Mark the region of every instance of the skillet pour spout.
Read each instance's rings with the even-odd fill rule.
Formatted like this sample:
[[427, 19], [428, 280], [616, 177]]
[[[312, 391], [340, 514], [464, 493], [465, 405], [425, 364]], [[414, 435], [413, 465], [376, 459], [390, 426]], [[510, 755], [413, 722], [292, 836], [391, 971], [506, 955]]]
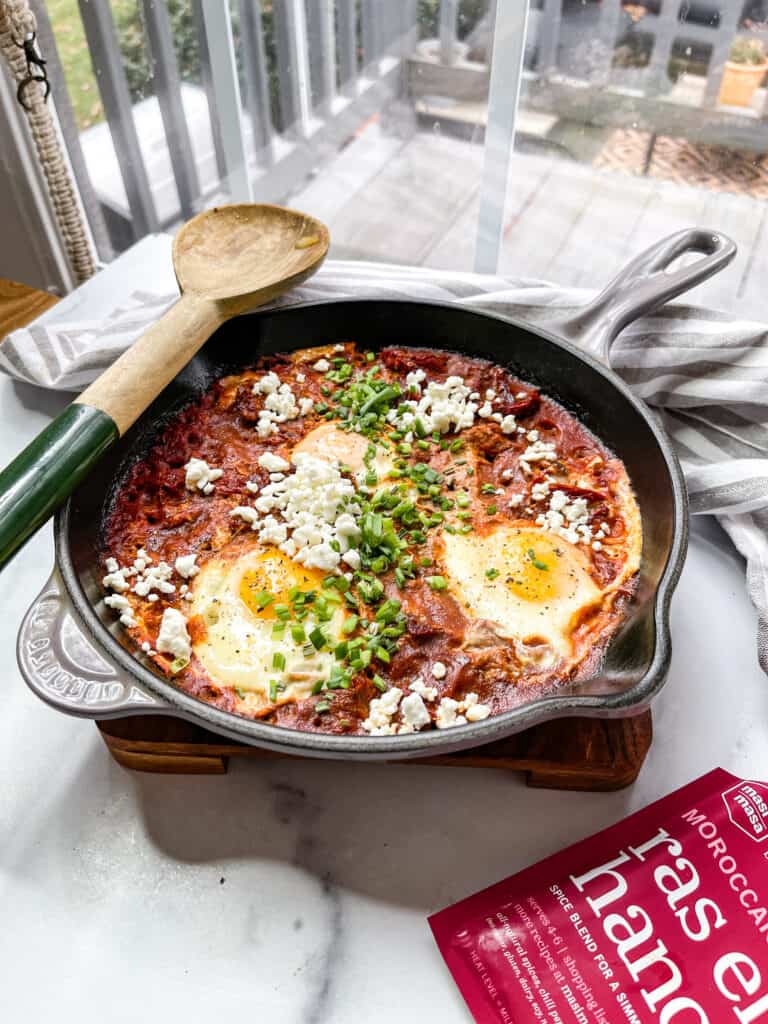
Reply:
[[[18, 657], [23, 676], [39, 697], [66, 713], [99, 719], [152, 712], [183, 717], [224, 736], [286, 753], [325, 758], [387, 760], [432, 756], [488, 743], [548, 720], [570, 716], [615, 717], [634, 715], [646, 709], [664, 685], [670, 660], [669, 603], [683, 565], [687, 541], [687, 501], [682, 474], [670, 442], [648, 409], [604, 363], [612, 341], [624, 326], [722, 269], [734, 257], [736, 246], [720, 233], [700, 230], [677, 233], [639, 256], [588, 306], [535, 327], [518, 320], [444, 303], [369, 299], [325, 301], [242, 315], [222, 325], [72, 495], [55, 520], [56, 566], [53, 576], [27, 614], [19, 634]], [[307, 732], [270, 725], [214, 708], [177, 689], [129, 646], [102, 599], [99, 533], [114, 490], [132, 462], [143, 455], [169, 417], [204, 393], [218, 378], [241, 370], [260, 357], [333, 342], [350, 338], [373, 350], [397, 342], [450, 350], [500, 363], [553, 398], [573, 414], [624, 462], [634, 489], [642, 521], [643, 547], [637, 590], [620, 631], [610, 640], [602, 663], [590, 678], [566, 684], [549, 694], [520, 695], [520, 703], [508, 712], [456, 728], [393, 736], [348, 736]], [[673, 261], [694, 252], [699, 255], [694, 263], [671, 268]], [[588, 343], [591, 353], [571, 343]]]

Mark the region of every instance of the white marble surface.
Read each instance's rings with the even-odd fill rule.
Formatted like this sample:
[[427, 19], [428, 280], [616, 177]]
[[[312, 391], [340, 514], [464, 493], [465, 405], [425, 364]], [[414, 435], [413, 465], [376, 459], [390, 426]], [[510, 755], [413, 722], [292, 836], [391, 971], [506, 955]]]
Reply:
[[[282, 1024], [351, 1024], [402, 1021], [468, 1022], [468, 1014], [431, 940], [426, 914], [614, 821], [718, 764], [744, 776], [768, 779], [768, 682], [757, 667], [754, 641], [755, 615], [744, 592], [741, 561], [715, 524], [701, 522], [694, 527], [690, 553], [673, 608], [674, 658], [669, 682], [656, 707], [656, 739], [636, 786], [616, 794], [570, 794], [527, 789], [518, 777], [490, 771], [304, 762], [261, 765], [234, 762], [227, 776], [202, 778], [131, 775], [112, 763], [92, 723], [64, 717], [41, 704], [27, 691], [16, 668], [13, 650], [20, 617], [46, 579], [53, 560], [50, 528], [36, 537], [0, 576], [0, 646], [4, 660], [0, 752], [0, 1019], [8, 1021], [119, 1024], [145, 1019], [200, 1024], [232, 1018]], [[67, 399], [0, 379], [0, 462], [4, 464]]]

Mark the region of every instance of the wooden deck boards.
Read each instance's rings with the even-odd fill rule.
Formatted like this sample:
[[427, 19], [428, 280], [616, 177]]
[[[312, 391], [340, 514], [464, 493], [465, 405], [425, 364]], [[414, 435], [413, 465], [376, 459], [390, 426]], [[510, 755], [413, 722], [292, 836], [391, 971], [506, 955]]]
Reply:
[[[732, 267], [690, 293], [691, 301], [727, 310], [738, 316], [768, 321], [768, 203], [745, 195], [709, 192], [655, 179], [602, 170], [556, 157], [515, 153], [510, 171], [499, 272], [509, 276], [541, 278], [580, 287], [600, 287], [632, 256], [668, 234], [684, 228], [701, 227], [730, 234], [740, 248]], [[473, 265], [483, 151], [480, 145], [422, 131], [407, 141], [388, 139], [377, 129], [364, 133], [292, 201], [328, 218], [335, 256], [420, 264], [443, 269], [471, 270]]]

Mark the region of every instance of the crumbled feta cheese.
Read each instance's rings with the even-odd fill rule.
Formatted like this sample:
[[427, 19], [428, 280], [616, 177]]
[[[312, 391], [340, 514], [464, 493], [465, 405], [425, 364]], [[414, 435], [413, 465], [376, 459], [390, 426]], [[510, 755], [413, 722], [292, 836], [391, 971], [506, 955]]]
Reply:
[[514, 432], [516, 428], [516, 420], [513, 414], [508, 414], [501, 419], [500, 424], [501, 431], [505, 434], [510, 434]]
[[421, 696], [417, 693], [412, 693], [402, 699], [400, 706], [401, 718], [405, 726], [409, 726], [412, 730], [417, 731], [430, 724], [431, 719], [423, 700]]
[[527, 398], [528, 396], [527, 392], [523, 391], [519, 391], [521, 392], [516, 393], [515, 397], [517, 400], [521, 400]]
[[493, 411], [490, 402], [486, 401], [477, 411], [477, 416], [481, 418], [489, 418], [492, 414]]
[[147, 595], [147, 600], [150, 602], [155, 602], [159, 599], [159, 595], [156, 593], [149, 593], [151, 594]]
[[137, 622], [133, 616], [132, 607], [129, 601], [125, 596], [119, 595], [107, 595], [104, 599], [106, 605], [111, 608], [120, 613], [119, 621], [126, 627], [133, 627], [137, 625]]
[[355, 549], [350, 549], [342, 554], [341, 559], [355, 571], [359, 569], [361, 565], [361, 557], [359, 551]]
[[491, 710], [490, 706], [477, 703], [466, 708], [465, 715], [467, 722], [474, 722], [481, 721], [489, 717]]
[[445, 677], [447, 672], [447, 669], [444, 663], [439, 661], [434, 663], [432, 667], [432, 673], [433, 677], [437, 679], [441, 679]]
[[396, 409], [391, 409], [387, 415], [387, 421], [405, 432], [411, 428], [417, 417], [427, 433], [445, 433], [451, 430], [455, 432], [473, 425], [478, 405], [471, 399], [469, 390], [460, 376], [450, 376], [442, 383], [428, 381], [418, 401], [407, 399]]
[[252, 389], [253, 393], [271, 394], [277, 391], [280, 385], [280, 380], [278, 376], [274, 371], [270, 371], [266, 375], [255, 382]]
[[534, 429], [528, 432], [527, 436], [527, 440], [532, 444], [533, 444], [539, 440], [539, 431]]
[[133, 574], [129, 568], [119, 568], [115, 559], [107, 559], [107, 565], [108, 573], [103, 577], [102, 582], [103, 586], [118, 592], [124, 592], [128, 590], [130, 585], [128, 581], [128, 577]]
[[589, 522], [589, 512], [587, 500], [582, 498], [569, 499], [568, 495], [561, 490], [556, 490], [551, 494], [548, 511], [536, 518], [537, 524], [545, 527], [569, 542], [574, 544], [583, 543], [591, 543], [593, 535]]
[[106, 559], [105, 564], [106, 569], [108, 573], [113, 573], [119, 571], [119, 564], [115, 558], [111, 557]]
[[421, 384], [426, 378], [426, 374], [424, 370], [419, 368], [414, 371], [410, 372], [406, 375], [406, 389], [421, 392]]
[[255, 509], [247, 506], [238, 506], [229, 512], [231, 517], [237, 517], [241, 518], [255, 530], [259, 528], [260, 524], [260, 519], [258, 514]]
[[602, 545], [601, 541], [597, 540], [593, 541], [591, 546], [593, 550], [598, 551], [602, 550], [603, 545]]
[[459, 702], [449, 697], [444, 697], [441, 700], [437, 710], [436, 723], [438, 729], [443, 729], [462, 724], [466, 724], [466, 717], [457, 713]]
[[480, 704], [477, 693], [468, 693], [459, 701], [449, 698], [442, 698], [438, 707], [436, 722], [438, 728], [443, 729], [470, 722], [482, 721], [490, 715], [491, 709], [489, 705]]
[[427, 686], [420, 677], [409, 684], [409, 689], [420, 696], [424, 701], [433, 701], [437, 698], [438, 692], [437, 688], [433, 686]]
[[193, 490], [197, 489], [207, 495], [214, 491], [213, 483], [223, 475], [222, 469], [213, 468], [204, 460], [192, 457], [184, 467], [186, 475], [185, 480], [186, 489]]
[[308, 397], [303, 397], [299, 399], [299, 410], [300, 416], [306, 416], [314, 409], [314, 400]]
[[512, 494], [509, 498], [509, 503], [510, 507], [516, 508], [523, 504], [524, 500], [524, 495], [520, 494]]
[[306, 380], [306, 375], [303, 373], [299, 372], [295, 375], [297, 383], [304, 383]]
[[490, 418], [497, 423], [501, 424], [503, 420], [502, 414], [497, 412], [493, 412]]
[[284, 472], [290, 468], [289, 462], [281, 457], [271, 452], [265, 452], [258, 458], [258, 465], [269, 472], [272, 473]]
[[141, 648], [145, 653], [149, 653], [151, 649], [151, 646], [149, 642], [146, 641], [142, 643]]
[[538, 482], [532, 485], [531, 492], [531, 496], [534, 501], [542, 501], [550, 494], [550, 485], [549, 481]]
[[320, 358], [313, 366], [314, 370], [320, 373], [326, 373], [330, 368], [330, 364], [326, 358]]
[[138, 577], [132, 588], [137, 595], [145, 597], [155, 590], [165, 594], [172, 594], [177, 589], [169, 581], [173, 573], [173, 567], [162, 561], [155, 566], [148, 566]]
[[493, 389], [486, 389], [485, 396], [486, 400], [491, 401], [496, 397], [496, 391]]
[[352, 482], [343, 476], [337, 464], [330, 464], [307, 453], [299, 452], [293, 456], [294, 473], [279, 481], [275, 481], [262, 488], [252, 510], [240, 505], [230, 513], [247, 521], [265, 543], [275, 543], [287, 554], [305, 566], [329, 571], [337, 568], [343, 556], [360, 536], [357, 521], [361, 509], [355, 502], [356, 493]]
[[396, 687], [392, 687], [379, 698], [375, 698], [370, 702], [368, 716], [362, 723], [363, 729], [373, 735], [382, 735], [393, 734], [395, 730], [392, 724], [392, 719], [397, 711], [403, 691]]
[[545, 461], [554, 461], [557, 457], [554, 443], [537, 440], [529, 444], [529, 445], [520, 457], [520, 463], [526, 473], [531, 473], [531, 463]]
[[502, 481], [508, 481], [512, 479], [514, 475], [514, 469], [509, 468], [502, 471], [501, 476]]
[[176, 558], [174, 565], [176, 572], [186, 579], [193, 577], [199, 572], [199, 567], [195, 564], [197, 556], [196, 554], [188, 554]]
[[188, 660], [191, 655], [191, 643], [187, 627], [187, 620], [176, 608], [165, 608], [161, 622], [160, 631], [157, 639], [156, 648], [159, 652], [172, 654], [175, 658]]

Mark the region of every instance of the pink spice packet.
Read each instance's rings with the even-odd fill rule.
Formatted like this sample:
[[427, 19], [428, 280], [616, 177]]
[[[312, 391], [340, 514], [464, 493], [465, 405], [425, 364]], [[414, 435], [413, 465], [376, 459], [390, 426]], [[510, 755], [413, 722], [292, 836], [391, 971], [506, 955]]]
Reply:
[[477, 1022], [594, 1024], [768, 1024], [768, 784], [744, 781], [718, 768], [628, 818], [432, 916], [429, 921], [440, 950]]

